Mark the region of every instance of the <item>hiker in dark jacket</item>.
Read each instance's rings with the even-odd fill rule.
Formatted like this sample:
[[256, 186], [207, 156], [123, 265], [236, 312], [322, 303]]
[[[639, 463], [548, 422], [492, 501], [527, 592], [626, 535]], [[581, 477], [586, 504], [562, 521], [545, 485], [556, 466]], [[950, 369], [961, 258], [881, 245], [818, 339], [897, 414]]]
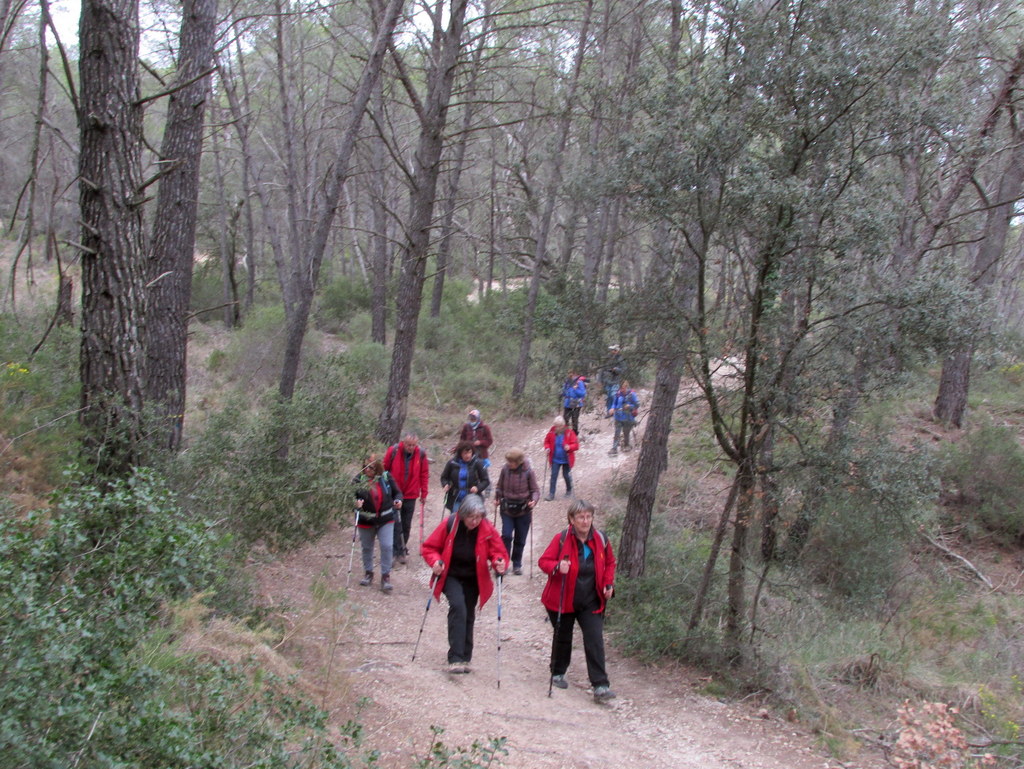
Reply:
[[460, 442], [469, 442], [473, 447], [476, 455], [482, 462], [485, 469], [490, 467], [489, 450], [494, 441], [489, 426], [482, 422], [480, 411], [474, 408], [469, 411], [467, 422], [462, 427], [459, 438]]
[[563, 416], [567, 425], [573, 429], [578, 435], [579, 431], [579, 416], [587, 391], [586, 379], [570, 370], [567, 378], [563, 384], [562, 392], [563, 402]]
[[353, 481], [357, 514], [357, 527], [361, 543], [364, 577], [359, 584], [363, 586], [371, 585], [374, 576], [373, 549], [374, 540], [378, 539], [380, 544], [381, 587], [384, 592], [390, 592], [392, 588], [390, 577], [393, 557], [394, 523], [402, 504], [402, 494], [390, 474], [385, 473], [382, 461], [377, 454], [371, 453], [367, 457], [362, 471]]
[[462, 501], [467, 494], [482, 494], [490, 485], [487, 470], [480, 459], [476, 457], [473, 444], [467, 441], [461, 441], [454, 449], [452, 458], [447, 463], [440, 476], [440, 480], [444, 494], [444, 508], [456, 513]]
[[568, 686], [565, 676], [571, 660], [574, 625], [578, 623], [581, 628], [588, 675], [595, 698], [600, 701], [614, 698], [606, 671], [603, 633], [604, 613], [607, 600], [613, 595], [616, 562], [611, 545], [604, 533], [593, 527], [595, 507], [582, 500], [574, 500], [567, 511], [568, 528], [555, 535], [538, 562], [540, 570], [550, 576], [541, 597], [554, 629], [551, 668], [551, 684], [565, 690]]
[[505, 455], [506, 463], [501, 471], [495, 489], [495, 507], [500, 510], [502, 525], [502, 540], [511, 557], [514, 575], [522, 575], [522, 559], [525, 546], [532, 522], [532, 514], [535, 506], [540, 498], [540, 488], [534, 473], [522, 449], [512, 448]]
[[[412, 524], [418, 497], [424, 507], [428, 496], [429, 474], [429, 461], [425, 451], [419, 447], [418, 436], [413, 432], [407, 432], [402, 441], [389, 447], [384, 454], [383, 467], [392, 476], [402, 493], [403, 500], [399, 518], [395, 521], [394, 553], [400, 564], [406, 563], [408, 552], [407, 544], [411, 536]], [[422, 539], [422, 519], [423, 511], [421, 507], [421, 541]]]
[[473, 635], [477, 602], [481, 608], [493, 592], [493, 585], [488, 566], [492, 566], [497, 574], [502, 575], [507, 567], [508, 554], [496, 530], [487, 519], [484, 499], [478, 495], [470, 494], [463, 500], [457, 513], [442, 521], [421, 546], [421, 555], [434, 574], [433, 595], [437, 600], [444, 593], [449, 602], [448, 625], [449, 647], [447, 657], [450, 673], [457, 674], [469, 673], [473, 650]]

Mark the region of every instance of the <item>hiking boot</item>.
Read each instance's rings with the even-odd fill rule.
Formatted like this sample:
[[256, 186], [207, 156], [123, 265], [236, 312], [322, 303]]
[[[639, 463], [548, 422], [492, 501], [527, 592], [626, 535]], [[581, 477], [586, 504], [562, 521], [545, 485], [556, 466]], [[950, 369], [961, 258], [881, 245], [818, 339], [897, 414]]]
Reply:
[[365, 574], [364, 578], [360, 580], [359, 585], [362, 586], [369, 586], [373, 581], [374, 576], [374, 572], [368, 570]]
[[521, 576], [523, 573], [522, 567], [520, 566], [515, 566], [512, 571], [513, 575], [517, 576]]
[[602, 685], [594, 688], [594, 692], [593, 692], [595, 700], [600, 701], [606, 701], [615, 698], [615, 693], [606, 685]]
[[616, 447], [613, 447], [609, 452], [609, 456], [615, 456], [619, 453]]
[[451, 674], [465, 674], [469, 673], [469, 667], [468, 663], [460, 662], [451, 662], [448, 666], [448, 672]]
[[552, 496], [546, 496], [544, 499], [544, 501], [549, 502], [554, 500], [554, 497]]
[[407, 555], [405, 554], [400, 554], [397, 559], [398, 563], [402, 565], [406, 565], [407, 563]]
[[389, 574], [383, 574], [381, 578], [381, 590], [386, 593], [390, 593], [394, 587], [391, 583]]
[[566, 679], [564, 674], [552, 676], [551, 681], [552, 685], [555, 687], [563, 690], [568, 688], [568, 683]]

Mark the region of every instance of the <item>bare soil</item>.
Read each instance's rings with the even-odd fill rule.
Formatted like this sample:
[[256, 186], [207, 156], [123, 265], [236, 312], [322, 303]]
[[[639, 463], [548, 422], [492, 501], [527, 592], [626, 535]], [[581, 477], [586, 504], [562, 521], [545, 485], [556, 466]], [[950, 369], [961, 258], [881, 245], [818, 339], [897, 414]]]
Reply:
[[[269, 560], [256, 568], [265, 602], [289, 630], [278, 650], [298, 669], [302, 681], [330, 713], [334, 726], [356, 718], [365, 728], [366, 744], [381, 750], [380, 767], [406, 767], [429, 753], [432, 725], [445, 729], [439, 740], [452, 748], [503, 736], [508, 753], [498, 765], [523, 769], [755, 769], [832, 769], [842, 766], [874, 767], [883, 765], [872, 755], [853, 765], [830, 759], [807, 729], [757, 705], [723, 701], [701, 694], [709, 679], [682, 666], [645, 666], [616, 652], [615, 635], [644, 630], [616, 626], [612, 599], [607, 630], [609, 674], [616, 698], [603, 705], [593, 701], [577, 631], [568, 689], [547, 693], [551, 630], [539, 599], [545, 580], [534, 561], [565, 523], [564, 488], [560, 479], [557, 499], [539, 504], [534, 519], [535, 546], [526, 553], [523, 576], [504, 578], [499, 631], [496, 594], [477, 615], [473, 666], [469, 676], [446, 673], [446, 604], [443, 598], [427, 610], [429, 570], [418, 555], [393, 570], [394, 592], [382, 594], [378, 579], [371, 588], [359, 588], [360, 560], [357, 552], [348, 590], [351, 528], [330, 530], [323, 538], [280, 560]], [[573, 472], [576, 495], [597, 502], [599, 527], [607, 487], [630, 474], [638, 452], [608, 456], [614, 425], [592, 413], [581, 419], [582, 446]], [[544, 470], [542, 445], [547, 423], [505, 422], [491, 424], [496, 443], [492, 450], [492, 482], [508, 447], [523, 446], [539, 474]], [[432, 488], [424, 520], [427, 534], [441, 521], [440, 494]], [[410, 550], [418, 552], [420, 541], [418, 510]], [[442, 457], [432, 457], [432, 483], [436, 483]]]

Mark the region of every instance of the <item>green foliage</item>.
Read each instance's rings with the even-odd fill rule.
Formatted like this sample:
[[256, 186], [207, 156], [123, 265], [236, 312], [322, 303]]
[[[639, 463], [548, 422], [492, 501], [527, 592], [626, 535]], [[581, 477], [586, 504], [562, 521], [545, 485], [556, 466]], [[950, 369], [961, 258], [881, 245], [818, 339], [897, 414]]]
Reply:
[[1024, 490], [1024, 452], [1014, 432], [1005, 427], [988, 424], [973, 430], [963, 441], [951, 447], [945, 454], [942, 475], [947, 523], [962, 524], [968, 536], [994, 535], [1002, 543], [1024, 543], [1024, 512], [1019, 504]]
[[[710, 536], [686, 529], [670, 536], [660, 516], [655, 516], [647, 546], [647, 563], [644, 576], [638, 579], [619, 580], [616, 585], [615, 613], [609, 616], [609, 631], [620, 648], [644, 660], [655, 660], [666, 657], [704, 664], [711, 668], [722, 667], [725, 661], [718, 632], [714, 628], [719, 618], [710, 618], [691, 633], [687, 631], [692, 606], [710, 550]], [[721, 558], [716, 565], [716, 576], [708, 605], [724, 607], [725, 563]]]
[[483, 769], [500, 764], [500, 757], [508, 755], [508, 751], [505, 747], [506, 738], [492, 738], [485, 744], [478, 741], [473, 743], [469, 749], [462, 748], [450, 749], [439, 739], [445, 730], [441, 727], [431, 725], [432, 739], [427, 755], [416, 759], [413, 765], [416, 769]]
[[[149, 470], [103, 489], [81, 484], [77, 475], [57, 499], [51, 518], [35, 513], [22, 521], [0, 520], [0, 746], [5, 767], [79, 766], [83, 769], [134, 766], [289, 769], [300, 755], [304, 765], [320, 769], [350, 767], [349, 761], [327, 737], [327, 714], [295, 696], [292, 684], [246, 663], [223, 663], [175, 652], [158, 656], [152, 651], [171, 637], [161, 626], [162, 606], [222, 582], [227, 567], [221, 537], [207, 521], [182, 513], [166, 486]], [[357, 746], [358, 729], [350, 729], [345, 740]]]
[[0, 313], [0, 432], [9, 440], [17, 440], [17, 451], [23, 453], [44, 452], [52, 457], [57, 465], [69, 458], [72, 442], [67, 439], [77, 431], [76, 411], [78, 407], [78, 331], [66, 325], [52, 329], [38, 352], [30, 358], [31, 345], [43, 336], [47, 319], [40, 317], [17, 318], [9, 313]]
[[816, 472], [806, 478], [808, 486], [803, 490], [804, 508], [798, 512], [799, 518], [812, 521], [810, 540], [800, 554], [799, 563], [811, 576], [847, 601], [874, 602], [880, 599], [895, 579], [907, 545], [929, 514], [936, 490], [930, 456], [919, 447], [904, 449], [893, 445], [875, 435], [866, 436], [848, 453], [825, 460], [826, 472]]
[[318, 328], [333, 333], [345, 333], [349, 323], [358, 313], [369, 313], [372, 308], [372, 290], [365, 280], [353, 276], [343, 275], [338, 277], [320, 291], [314, 315]]
[[[322, 532], [330, 518], [351, 507], [350, 469], [373, 443], [371, 436], [386, 382], [387, 357], [382, 346], [368, 343], [354, 347], [346, 354], [313, 362], [290, 402], [284, 403], [268, 394], [262, 399], [236, 394], [223, 409], [210, 417], [203, 433], [177, 461], [170, 472], [203, 510], [225, 518], [225, 526], [245, 545], [262, 539], [270, 548], [289, 547], [305, 543]], [[286, 455], [279, 451], [283, 441], [289, 446]]]
[[229, 379], [240, 382], [245, 382], [247, 387], [258, 389], [262, 386], [276, 385], [281, 369], [285, 344], [285, 324], [284, 311], [281, 305], [253, 308], [245, 318], [241, 327], [233, 332], [230, 342], [225, 351], [225, 366]]

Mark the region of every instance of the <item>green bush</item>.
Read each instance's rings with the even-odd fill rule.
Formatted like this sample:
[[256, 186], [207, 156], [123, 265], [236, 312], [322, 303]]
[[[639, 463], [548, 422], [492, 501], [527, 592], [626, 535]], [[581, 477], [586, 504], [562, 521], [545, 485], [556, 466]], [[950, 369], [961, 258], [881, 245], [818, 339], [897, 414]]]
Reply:
[[1024, 491], [1024, 453], [1014, 432], [1007, 428], [993, 425], [985, 425], [971, 432], [963, 441], [946, 452], [942, 476], [945, 508], [951, 524], [963, 524], [969, 537], [992, 533], [1002, 544], [1024, 543], [1024, 511], [1019, 504]]
[[[358, 313], [370, 313], [372, 306], [372, 288], [360, 277], [341, 275], [321, 290], [314, 313], [314, 317], [318, 328], [328, 332], [337, 333], [341, 332]], [[391, 306], [389, 301], [389, 312]]]
[[[152, 472], [142, 471], [104, 490], [74, 481], [58, 498], [51, 518], [36, 513], [22, 521], [0, 520], [0, 700], [0, 764], [11, 767], [79, 767], [85, 769], [133, 766], [180, 768], [200, 767], [290, 769], [301, 754], [304, 767], [339, 769], [353, 765], [327, 735], [327, 714], [296, 696], [293, 685], [250, 664], [230, 664], [178, 653], [169, 657], [153, 653], [173, 635], [162, 627], [163, 607], [203, 589], [218, 589], [228, 568], [221, 537], [207, 521], [184, 513], [164, 484]], [[347, 743], [357, 746], [358, 728], [349, 725]]]
[[800, 552], [798, 564], [815, 580], [844, 599], [871, 603], [880, 599], [895, 579], [908, 543], [931, 513], [936, 491], [930, 456], [918, 447], [900, 448], [878, 439], [875, 434], [862, 441], [842, 457], [823, 461], [827, 472], [818, 471], [807, 477], [802, 491], [803, 507], [798, 513], [802, 520], [810, 522], [809, 540]]
[[[362, 454], [374, 445], [372, 435], [386, 383], [387, 360], [381, 346], [368, 343], [353, 348], [347, 354], [315, 361], [306, 372], [291, 402], [284, 403], [269, 393], [261, 399], [237, 395], [220, 411], [210, 416], [203, 432], [169, 470], [200, 508], [212, 515], [224, 516], [227, 528], [245, 545], [261, 540], [272, 549], [303, 544], [321, 533], [332, 516], [351, 507], [350, 475]], [[283, 441], [289, 446], [286, 453], [279, 451]]]

